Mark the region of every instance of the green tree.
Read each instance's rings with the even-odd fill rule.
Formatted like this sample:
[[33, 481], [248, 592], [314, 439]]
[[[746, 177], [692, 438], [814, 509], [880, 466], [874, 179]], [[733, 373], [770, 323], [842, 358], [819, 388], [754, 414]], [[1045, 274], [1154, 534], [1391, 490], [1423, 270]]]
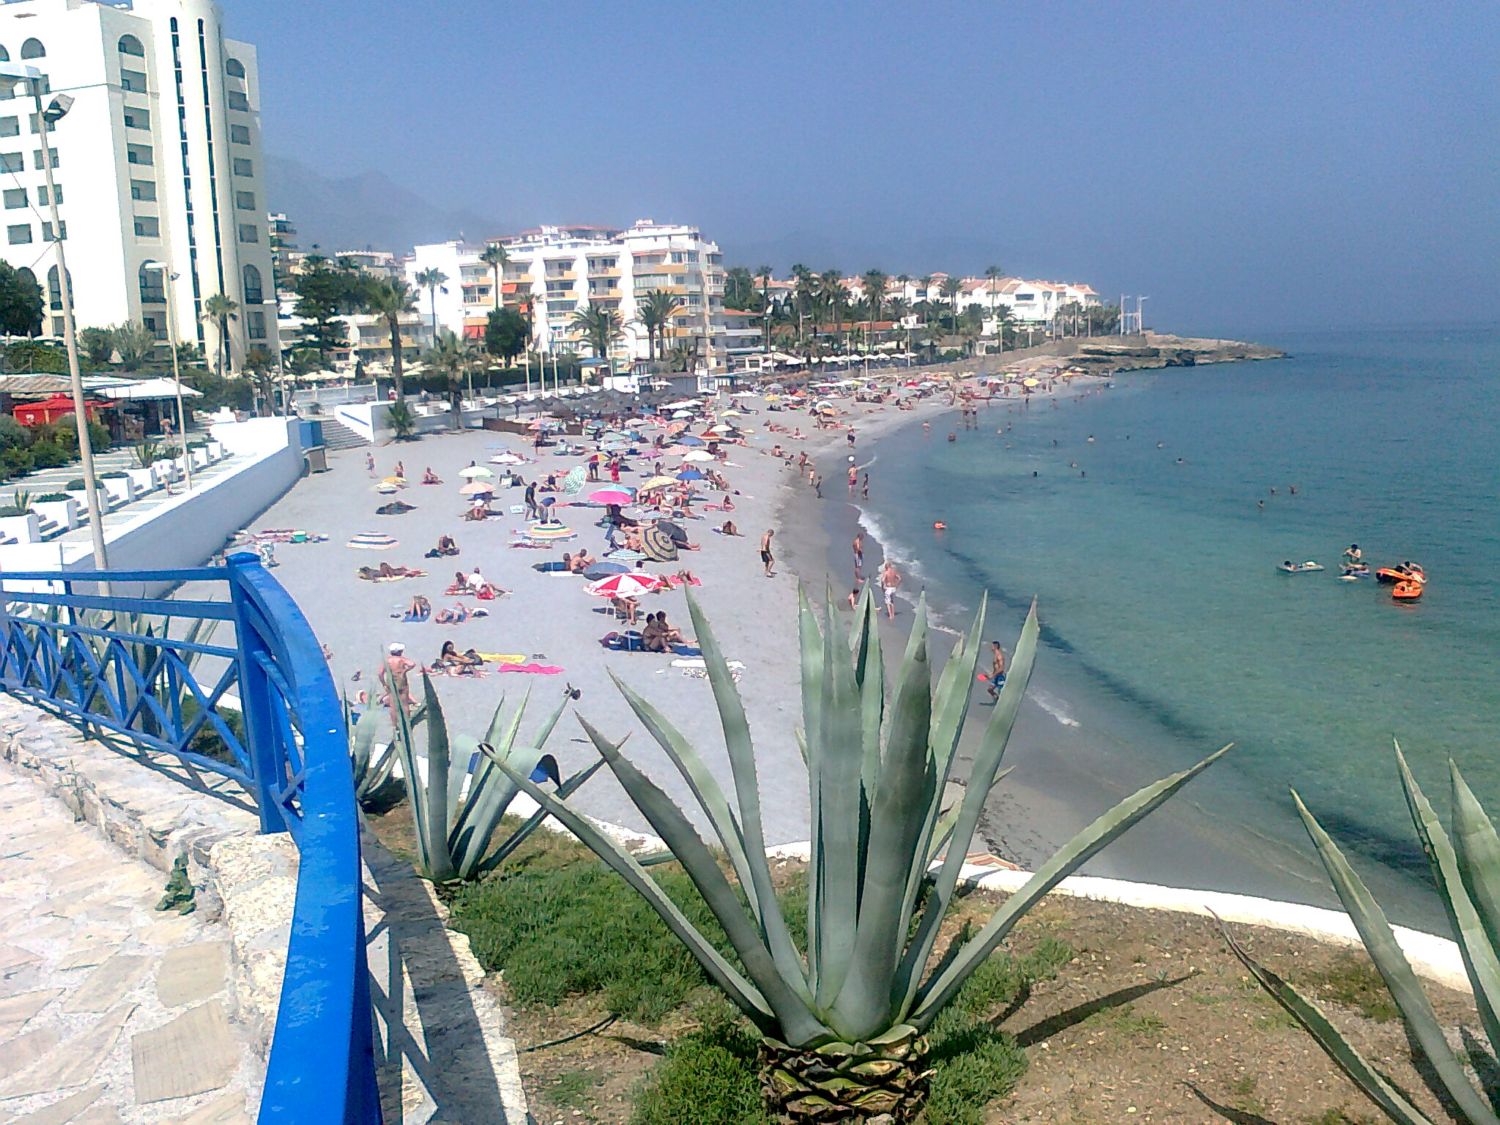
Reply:
[[527, 322], [517, 309], [506, 307], [494, 309], [489, 313], [485, 330], [484, 347], [487, 353], [499, 357], [509, 364], [526, 349], [529, 333]]
[[615, 310], [589, 302], [574, 311], [571, 325], [581, 332], [592, 348], [597, 358], [608, 361], [609, 347], [624, 335], [620, 314]]
[[867, 349], [874, 329], [874, 322], [879, 320], [886, 301], [886, 289], [889, 279], [887, 274], [877, 269], [866, 270], [862, 276], [861, 281], [867, 321], [866, 345]]
[[[757, 271], [761, 286], [760, 296], [761, 300], [759, 310], [765, 313], [769, 313], [772, 307], [769, 295], [769, 288], [772, 277], [772, 267], [768, 265], [761, 265]], [[771, 315], [763, 315], [764, 347], [769, 352], [771, 344]]]
[[388, 332], [392, 357], [392, 373], [395, 390], [398, 400], [404, 398], [404, 385], [403, 381], [404, 363], [401, 333], [401, 321], [403, 316], [417, 311], [416, 294], [404, 279], [394, 278], [378, 281], [369, 288], [368, 306], [372, 312], [384, 320]]
[[698, 353], [698, 343], [697, 339], [681, 341], [673, 345], [668, 355], [670, 369], [675, 372], [685, 372], [690, 371]]
[[136, 371], [147, 365], [153, 358], [157, 342], [154, 333], [139, 322], [126, 322], [112, 328], [113, 349], [119, 356], [122, 369], [126, 371]]
[[750, 309], [754, 291], [754, 282], [750, 271], [744, 267], [733, 267], [726, 271], [724, 298], [726, 307], [737, 309]]
[[807, 317], [815, 315], [818, 291], [818, 277], [806, 266], [800, 263], [793, 265], [791, 271], [794, 284], [793, 299], [798, 320], [798, 343], [805, 342], [805, 321]]
[[649, 290], [640, 304], [637, 319], [648, 332], [648, 357], [654, 361], [658, 346], [665, 344], [665, 331], [670, 325], [671, 318], [682, 311], [683, 306], [675, 296], [660, 289]]
[[454, 332], [444, 329], [438, 336], [434, 345], [423, 356], [423, 362], [428, 370], [437, 372], [445, 377], [450, 405], [454, 418], [454, 429], [462, 428], [461, 395], [462, 377], [467, 365], [468, 359], [464, 346]]
[[449, 280], [446, 274], [436, 267], [430, 267], [418, 272], [415, 277], [416, 284], [420, 287], [428, 290], [429, 294], [433, 337], [436, 343], [439, 331], [435, 305], [436, 295], [437, 290]]
[[949, 301], [955, 330], [958, 323], [958, 298], [963, 289], [962, 279], [954, 277], [946, 277], [942, 283], [940, 293]]
[[78, 332], [78, 344], [81, 355], [87, 364], [95, 369], [106, 368], [112, 361], [114, 346], [113, 334], [109, 328], [87, 327]]
[[841, 336], [843, 329], [843, 315], [848, 306], [848, 295], [843, 283], [843, 275], [839, 269], [828, 269], [819, 276], [819, 292], [827, 319], [833, 321], [835, 337]]
[[922, 307], [922, 322], [925, 327], [931, 307], [930, 290], [934, 279], [932, 275], [923, 275], [918, 281], [922, 296], [919, 303]]
[[8, 263], [0, 262], [0, 332], [6, 335], [21, 336], [34, 336], [41, 334], [43, 315], [43, 301], [41, 288], [31, 270], [24, 267], [17, 269]]
[[244, 362], [244, 368], [254, 385], [258, 396], [264, 404], [268, 414], [272, 411], [274, 404], [274, 357], [268, 349], [260, 345], [255, 345], [248, 350]]
[[331, 268], [326, 258], [311, 253], [303, 262], [303, 271], [293, 279], [292, 286], [298, 297], [294, 309], [294, 314], [305, 322], [301, 343], [303, 347], [316, 350], [322, 367], [329, 367], [330, 352], [336, 348], [347, 346], [347, 323], [340, 318], [350, 296], [350, 278]]
[[492, 243], [479, 255], [479, 260], [491, 268], [493, 275], [493, 295], [494, 309], [499, 310], [501, 301], [502, 277], [503, 268], [509, 261], [508, 255], [503, 245], [496, 243]]
[[219, 328], [220, 346], [218, 361], [218, 371], [220, 378], [226, 377], [226, 366], [230, 366], [231, 350], [229, 334], [229, 321], [238, 319], [239, 304], [224, 294], [216, 293], [208, 297], [203, 306], [203, 318], [214, 323]]

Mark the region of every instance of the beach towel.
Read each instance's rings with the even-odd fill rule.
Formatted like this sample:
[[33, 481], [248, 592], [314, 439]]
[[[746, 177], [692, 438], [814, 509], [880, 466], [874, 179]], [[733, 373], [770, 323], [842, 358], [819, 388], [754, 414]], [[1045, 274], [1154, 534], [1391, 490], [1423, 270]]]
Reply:
[[663, 575], [663, 579], [670, 588], [677, 588], [687, 585], [695, 587], [702, 587], [702, 580], [694, 576], [690, 579], [685, 579], [678, 575]]
[[477, 652], [479, 656], [488, 663], [505, 664], [521, 664], [526, 662], [528, 658], [525, 654], [508, 654], [488, 652]]
[[503, 673], [519, 673], [549, 675], [561, 674], [564, 670], [561, 666], [545, 665], [533, 663], [529, 664], [503, 664], [496, 671]]
[[346, 544], [348, 548], [371, 550], [388, 550], [398, 546], [398, 539], [385, 533], [361, 532], [353, 536]]
[[[684, 657], [671, 660], [671, 666], [686, 670], [706, 670], [706, 661], [700, 657]], [[725, 662], [731, 671], [742, 671], [745, 667], [743, 662], [733, 660]]]

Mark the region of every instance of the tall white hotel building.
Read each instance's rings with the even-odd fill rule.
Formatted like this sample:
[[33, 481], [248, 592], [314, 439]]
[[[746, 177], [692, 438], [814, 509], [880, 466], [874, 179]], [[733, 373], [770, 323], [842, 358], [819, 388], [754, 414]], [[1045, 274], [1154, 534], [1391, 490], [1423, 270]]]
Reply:
[[[257, 56], [254, 46], [223, 37], [220, 9], [208, 0], [135, 0], [128, 8], [85, 0], [17, 0], [0, 6], [0, 68], [34, 67], [45, 76], [45, 89], [74, 97], [72, 108], [50, 131], [63, 234], [67, 244], [76, 319], [80, 328], [141, 321], [163, 341], [168, 334], [161, 270], [141, 271], [146, 261], [165, 261], [176, 276], [170, 286], [178, 338], [202, 344], [210, 363], [217, 363], [218, 327], [203, 320], [204, 302], [223, 292], [241, 307], [231, 329], [229, 368], [238, 370], [250, 346], [275, 347], [275, 295], [261, 155]], [[33, 272], [44, 289], [44, 333], [62, 334], [61, 302], [33, 103], [23, 86], [0, 82], [0, 258]]]

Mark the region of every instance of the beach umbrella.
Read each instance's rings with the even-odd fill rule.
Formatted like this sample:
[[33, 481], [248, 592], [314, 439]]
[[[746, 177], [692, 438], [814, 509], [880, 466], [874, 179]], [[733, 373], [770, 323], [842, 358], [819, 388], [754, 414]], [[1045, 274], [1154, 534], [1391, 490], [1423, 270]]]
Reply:
[[595, 581], [615, 574], [628, 573], [629, 569], [624, 563], [604, 561], [593, 564], [582, 573], [587, 580]]
[[689, 419], [693, 416], [691, 412], [684, 410], [680, 410], [673, 413], [672, 416], [675, 419]]
[[488, 478], [493, 478], [494, 474], [491, 470], [485, 467], [475, 465], [464, 468], [460, 470], [458, 475], [467, 479]]
[[1039, 380], [1033, 377], [1029, 377], [1023, 380], [1023, 386], [1033, 388], [1039, 385]]
[[682, 455], [684, 462], [711, 462], [716, 459], [713, 455], [703, 450], [691, 450]]
[[631, 503], [634, 498], [630, 492], [621, 488], [604, 488], [588, 494], [588, 500], [594, 503], [607, 505], [611, 504], [624, 505]]
[[666, 476], [654, 476], [639, 486], [639, 491], [643, 492], [650, 491], [665, 487], [669, 487], [676, 483], [672, 477]]
[[688, 542], [687, 532], [678, 524], [668, 520], [658, 520], [653, 526], [664, 531], [674, 543], [681, 545]]
[[397, 485], [383, 481], [375, 486], [375, 490], [379, 493], [388, 495], [396, 493], [400, 490]]
[[491, 495], [494, 490], [494, 486], [489, 483], [478, 481], [473, 481], [460, 487], [459, 491], [461, 495], [472, 496]]
[[693, 435], [689, 434], [681, 434], [677, 440], [679, 444], [690, 446], [702, 446], [706, 444], [704, 440]]
[[696, 469], [688, 468], [677, 474], [676, 480], [681, 481], [693, 481], [706, 479], [704, 474]]
[[677, 557], [677, 546], [672, 536], [658, 524], [642, 528], [641, 535], [642, 548], [647, 558], [659, 562], [675, 561]]
[[626, 572], [612, 575], [591, 583], [585, 587], [585, 591], [592, 596], [609, 598], [618, 597], [633, 597], [652, 592], [664, 586], [664, 581], [657, 576], [638, 572]]
[[622, 562], [643, 560], [645, 557], [643, 553], [629, 548], [620, 548], [607, 553], [604, 557], [609, 560], [617, 560]]
[[535, 541], [559, 541], [576, 537], [577, 532], [558, 523], [542, 523], [538, 521], [534, 521], [528, 525], [526, 536]]
[[581, 466], [577, 466], [568, 472], [562, 481], [561, 488], [563, 493], [572, 495], [581, 492], [586, 482], [586, 470]]
[[394, 548], [398, 545], [397, 539], [387, 534], [375, 532], [360, 532], [355, 535], [347, 542], [346, 546], [356, 549], [375, 550], [386, 550]]
[[490, 458], [491, 463], [504, 464], [518, 464], [524, 462], [524, 458], [512, 452], [507, 451]]

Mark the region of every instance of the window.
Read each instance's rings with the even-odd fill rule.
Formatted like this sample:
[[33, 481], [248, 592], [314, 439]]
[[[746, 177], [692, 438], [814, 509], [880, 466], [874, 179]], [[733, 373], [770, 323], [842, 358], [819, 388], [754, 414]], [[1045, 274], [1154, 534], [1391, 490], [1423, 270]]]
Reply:
[[143, 265], [138, 272], [138, 281], [141, 304], [165, 304], [165, 295], [164, 280], [160, 269], [148, 269]]
[[167, 337], [164, 317], [142, 316], [142, 324], [153, 336], [158, 341], [165, 341]]
[[230, 58], [225, 62], [225, 72], [229, 77], [243, 79], [246, 77], [246, 71], [244, 66], [238, 59]]
[[19, 117], [13, 116], [0, 117], [0, 136], [6, 137], [20, 135], [20, 124]]
[[118, 50], [120, 54], [144, 57], [144, 49], [139, 39], [127, 33], [118, 40]]
[[[42, 223], [43, 241], [48, 242], [54, 242], [52, 222], [44, 220]], [[67, 237], [67, 230], [66, 221], [60, 221], [61, 238], [65, 240]]]
[[124, 123], [127, 128], [151, 129], [149, 110], [140, 108], [125, 107], [124, 112]]
[[[43, 155], [42, 150], [38, 149], [33, 151], [33, 165], [35, 169], [39, 170], [43, 168]], [[55, 169], [59, 167], [58, 154], [56, 148], [48, 148], [48, 155], [50, 159], [51, 167]]]
[[7, 232], [8, 243], [12, 245], [27, 244], [33, 242], [32, 229], [29, 224], [9, 225]]
[[242, 125], [230, 125], [230, 139], [232, 143], [243, 144], [247, 145], [251, 143], [250, 132], [249, 127]]
[[227, 92], [227, 103], [230, 110], [246, 111], [250, 111], [250, 105], [246, 94], [242, 91], [236, 91], [232, 90]]
[[232, 163], [232, 168], [233, 174], [237, 176], [250, 177], [254, 175], [253, 161], [242, 158], [235, 158]]
[[243, 297], [246, 304], [254, 304], [262, 302], [264, 298], [262, 276], [258, 268], [252, 264], [247, 264], [242, 268], [243, 291]]
[[9, 188], [4, 190], [3, 195], [4, 208], [9, 209], [23, 208], [28, 205], [27, 193], [25, 188]]
[[128, 92], [147, 93], [146, 78], [145, 73], [121, 68], [121, 87]]
[[[37, 200], [39, 205], [45, 206], [49, 205], [48, 187], [44, 184], [37, 187]], [[55, 200], [60, 205], [64, 200], [63, 186], [59, 184], [55, 186]]]
[[0, 172], [19, 172], [24, 171], [24, 159], [21, 153], [0, 153]]
[[131, 180], [131, 199], [141, 201], [155, 201], [157, 197], [155, 184], [151, 181]]
[[247, 191], [235, 191], [235, 205], [238, 209], [250, 211], [254, 211], [256, 208], [255, 196], [253, 192]]
[[144, 238], [156, 238], [160, 237], [159, 221], [156, 217], [146, 216], [135, 216], [134, 221], [134, 232], [137, 237]]
[[265, 313], [260, 310], [249, 310], [247, 314], [247, 330], [249, 338], [253, 340], [264, 340], [266, 336], [266, 320]]
[[46, 50], [42, 43], [36, 38], [28, 38], [22, 46], [20, 56], [22, 60], [29, 59], [46, 57]]
[[10, 61], [10, 57], [7, 49], [2, 45], [0, 45], [0, 61]]
[[238, 237], [240, 242], [247, 243], [255, 243], [259, 241], [259, 234], [258, 227], [254, 224], [239, 224], [238, 229]]
[[152, 151], [148, 146], [138, 145], [127, 145], [127, 160], [131, 165], [150, 166], [154, 163]]

